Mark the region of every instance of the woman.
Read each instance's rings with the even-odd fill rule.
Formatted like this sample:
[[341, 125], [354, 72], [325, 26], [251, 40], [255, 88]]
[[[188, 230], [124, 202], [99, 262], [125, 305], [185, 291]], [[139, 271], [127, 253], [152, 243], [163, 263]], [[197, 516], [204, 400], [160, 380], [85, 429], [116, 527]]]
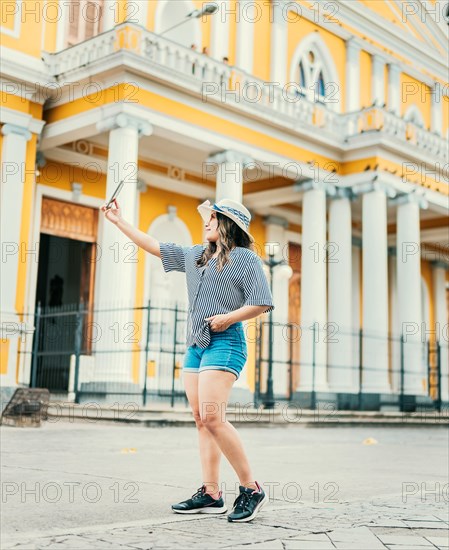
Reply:
[[107, 210], [105, 204], [102, 208], [107, 219], [116, 224], [119, 229], [139, 246], [161, 259], [165, 271], [177, 270], [186, 273], [189, 302], [187, 322], [187, 349], [183, 366], [183, 377], [186, 393], [198, 430], [203, 484], [192, 497], [172, 506], [175, 513], [203, 513], [220, 514], [228, 511], [219, 486], [219, 470], [221, 454], [225, 455], [239, 478], [239, 494], [228, 517], [230, 522], [246, 522], [252, 520], [268, 500], [268, 496], [254, 477], [237, 431], [225, 418], [226, 407], [233, 383], [238, 379], [247, 360], [247, 349], [242, 322], [274, 309], [271, 293], [262, 266], [262, 262], [254, 250], [254, 239], [248, 231], [251, 215], [241, 203], [227, 198], [215, 204], [206, 201], [197, 208], [205, 223], [206, 246], [183, 247], [172, 243], [161, 243], [123, 220], [117, 200], [114, 208]]

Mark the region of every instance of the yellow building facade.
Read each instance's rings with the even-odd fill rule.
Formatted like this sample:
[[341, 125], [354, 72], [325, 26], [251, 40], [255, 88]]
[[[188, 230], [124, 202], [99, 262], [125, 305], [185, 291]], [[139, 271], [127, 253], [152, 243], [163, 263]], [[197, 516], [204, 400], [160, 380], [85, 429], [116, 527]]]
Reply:
[[[371, 408], [394, 404], [399, 391], [423, 404], [438, 393], [441, 401], [449, 402], [448, 345], [449, 86], [447, 80], [447, 10], [439, 0], [320, 2], [273, 0], [221, 0], [209, 3], [187, 0], [115, 1], [4, 0], [1, 6], [2, 80], [0, 149], [2, 153], [1, 212], [2, 246], [2, 329], [0, 374], [5, 395], [19, 385], [46, 383], [32, 352], [41, 349], [34, 339], [37, 303], [45, 308], [84, 303], [93, 309], [88, 321], [102, 333], [78, 360], [86, 395], [124, 394], [131, 388], [161, 387], [161, 357], [144, 343], [150, 323], [146, 305], [186, 304], [187, 296], [182, 273], [165, 274], [159, 261], [135, 246], [98, 212], [122, 178], [126, 182], [120, 201], [127, 220], [160, 240], [189, 245], [205, 241], [196, 207], [207, 198], [213, 201], [227, 196], [243, 202], [252, 212], [251, 230], [257, 241], [257, 252], [264, 258], [266, 245], [291, 268], [273, 271], [275, 337], [273, 375], [276, 395], [307, 403], [313, 393], [344, 408], [354, 408], [354, 396], [363, 391]], [[246, 372], [236, 384], [236, 397], [248, 398], [267, 375], [254, 325], [247, 325], [249, 356]], [[73, 391], [73, 371], [77, 358], [67, 354], [70, 365], [56, 391]], [[172, 334], [171, 317], [158, 310], [150, 322]], [[439, 390], [431, 386], [436, 363], [428, 347], [440, 343], [438, 366]], [[125, 359], [108, 355], [118, 344], [127, 351]], [[120, 308], [120, 313], [94, 312], [95, 308]], [[174, 353], [178, 369], [183, 356]]]

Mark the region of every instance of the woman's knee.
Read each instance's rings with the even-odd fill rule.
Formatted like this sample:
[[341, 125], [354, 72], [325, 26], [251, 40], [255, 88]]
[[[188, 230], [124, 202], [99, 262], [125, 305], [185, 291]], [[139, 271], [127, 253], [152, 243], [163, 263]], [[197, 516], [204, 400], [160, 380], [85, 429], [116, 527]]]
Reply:
[[226, 421], [226, 408], [225, 404], [220, 405], [215, 403], [211, 404], [212, 403], [204, 404], [200, 409], [199, 413], [202, 424], [210, 431], [215, 431], [220, 428], [222, 424]]
[[197, 428], [199, 429], [204, 428], [204, 423], [203, 425], [202, 419], [200, 414], [199, 409], [193, 409], [192, 411], [193, 413], [193, 417]]

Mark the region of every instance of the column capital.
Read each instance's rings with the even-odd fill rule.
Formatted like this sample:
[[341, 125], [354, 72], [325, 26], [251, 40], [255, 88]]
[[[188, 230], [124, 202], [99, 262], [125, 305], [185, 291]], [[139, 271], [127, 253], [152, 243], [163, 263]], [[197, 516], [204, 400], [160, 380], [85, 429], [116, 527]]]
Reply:
[[351, 36], [347, 41], [346, 39], [346, 49], [349, 54], [349, 52], [353, 53], [352, 52], [356, 53], [361, 51], [361, 45], [355, 37]]
[[286, 229], [289, 227], [289, 222], [285, 218], [277, 216], [272, 215], [268, 215], [263, 218], [263, 224], [266, 225], [275, 225], [280, 226]]
[[390, 76], [393, 72], [395, 75], [399, 75], [401, 71], [401, 66], [400, 68], [399, 64], [393, 62], [389, 62], [388, 65]]
[[406, 204], [416, 204], [422, 209], [428, 209], [428, 202], [424, 192], [422, 189], [416, 189], [408, 193], [403, 193], [389, 200], [389, 206], [397, 205], [398, 206]]
[[311, 180], [299, 181], [295, 182], [293, 187], [295, 192], [305, 192], [309, 190], [320, 190], [324, 191], [327, 195], [332, 196], [336, 196], [336, 187], [332, 183], [321, 180], [309, 179]]
[[336, 193], [334, 197], [333, 196], [334, 200], [345, 198], [349, 199], [352, 203], [357, 197], [357, 196], [353, 191], [351, 187], [337, 187], [336, 189]]
[[372, 59], [373, 65], [383, 65], [387, 63], [387, 59], [383, 56], [380, 54], [376, 53], [372, 55]]
[[395, 197], [397, 193], [396, 189], [391, 185], [381, 180], [377, 180], [377, 176], [370, 182], [365, 182], [361, 184], [352, 186], [352, 191], [355, 196], [362, 195], [375, 191], [378, 192], [380, 191], [384, 193], [390, 198]]
[[13, 124], [9, 123], [7, 123], [2, 126], [1, 131], [3, 135], [15, 134], [22, 137], [27, 141], [31, 140], [32, 134], [27, 128]]
[[227, 163], [240, 163], [244, 167], [254, 162], [252, 157], [243, 153], [237, 151], [231, 150], [225, 150], [213, 154], [208, 157], [206, 161], [208, 163], [222, 164]]
[[118, 128], [135, 127], [138, 131], [139, 138], [144, 135], [149, 136], [153, 134], [153, 127], [146, 119], [123, 113], [118, 114], [104, 119], [97, 123], [97, 129], [100, 131], [109, 131]]

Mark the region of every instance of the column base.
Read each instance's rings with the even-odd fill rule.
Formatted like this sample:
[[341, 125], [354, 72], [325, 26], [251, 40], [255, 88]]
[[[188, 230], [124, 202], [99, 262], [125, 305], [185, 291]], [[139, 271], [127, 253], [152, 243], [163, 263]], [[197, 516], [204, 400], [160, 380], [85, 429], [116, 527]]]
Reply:
[[10, 400], [15, 391], [19, 386], [1, 386], [0, 389], [0, 413], [4, 413], [3, 412], [6, 406]]
[[[401, 407], [401, 400], [399, 395], [387, 393], [343, 393], [315, 392], [314, 405], [312, 392], [297, 390], [292, 396], [292, 402], [305, 409], [318, 408], [326, 409], [330, 411], [334, 410], [371, 411], [400, 411]], [[435, 403], [429, 396], [409, 395], [403, 395], [403, 407], [405, 412], [412, 412], [424, 410], [435, 410]], [[442, 411], [446, 404], [442, 403]]]
[[319, 391], [311, 392], [313, 391], [296, 390], [292, 395], [292, 402], [302, 408], [307, 409], [322, 407], [321, 408], [328, 406], [329, 407], [338, 408], [338, 394], [330, 392]]
[[[141, 386], [137, 384], [124, 382], [97, 381], [91, 382], [81, 383], [79, 393], [79, 403], [85, 403], [112, 404], [117, 402], [122, 405], [128, 403], [140, 406], [143, 404], [143, 391]], [[147, 403], [149, 400], [149, 396], [147, 396]]]

